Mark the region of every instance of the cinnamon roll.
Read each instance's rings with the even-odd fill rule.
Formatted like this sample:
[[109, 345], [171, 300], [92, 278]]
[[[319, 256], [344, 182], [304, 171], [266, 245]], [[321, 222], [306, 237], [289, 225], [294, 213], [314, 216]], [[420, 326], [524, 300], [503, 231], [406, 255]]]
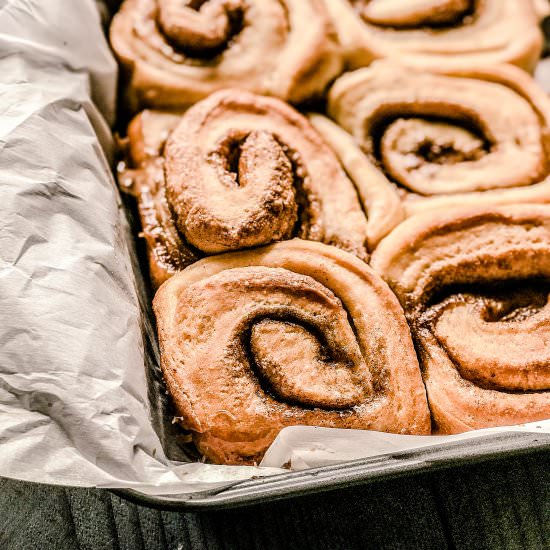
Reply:
[[425, 393], [409, 331], [399, 303], [382, 279], [353, 255], [323, 244], [295, 239], [252, 250], [225, 254], [201, 260], [168, 280], [157, 292], [154, 301], [161, 351], [161, 363], [168, 389], [176, 406], [181, 424], [192, 432], [197, 447], [209, 461], [232, 464], [257, 462], [282, 428], [292, 425], [311, 425], [331, 427], [368, 429], [399, 433], [427, 434], [431, 430]]
[[129, 161], [132, 169], [119, 175], [122, 186], [137, 196], [142, 217], [144, 233], [151, 252], [153, 281], [157, 286], [172, 274], [200, 256], [258, 246], [295, 237], [332, 244], [367, 260], [367, 222], [353, 183], [348, 179], [334, 154], [304, 117], [280, 100], [237, 90], [225, 90], [214, 94], [180, 115], [146, 111], [133, 120], [129, 129]]
[[538, 27], [537, 13], [531, 0], [324, 0], [331, 15], [340, 40], [347, 53], [348, 64], [353, 68], [369, 65], [375, 59], [392, 57], [420, 67], [470, 68], [480, 66], [489, 66], [499, 63], [511, 63], [528, 71], [533, 71], [540, 56], [543, 43], [542, 35]]
[[550, 206], [519, 205], [486, 209], [461, 209], [415, 216], [406, 221], [383, 240], [373, 255], [372, 265], [391, 286], [404, 308], [417, 346], [432, 415], [440, 433], [454, 433], [486, 427], [515, 424], [550, 418]]
[[136, 198], [142, 229], [140, 234], [145, 240], [147, 251], [151, 282], [155, 289], [176, 272], [183, 269], [201, 257], [200, 252], [187, 243], [177, 227], [166, 197], [163, 152], [167, 138], [180, 121], [181, 115], [167, 112], [146, 110], [134, 118], [128, 128], [128, 136], [125, 141], [126, 149], [126, 160], [119, 165], [118, 180], [120, 189]]
[[125, 0], [118, 14], [114, 17], [110, 33], [111, 43], [127, 74], [127, 101], [131, 111], [144, 107], [170, 108], [193, 104], [220, 88], [237, 87], [295, 102], [300, 102], [321, 94], [328, 83], [341, 71], [342, 59], [334, 32], [322, 0]]
[[[311, 120], [333, 148], [359, 189], [371, 190], [385, 197], [381, 204], [395, 204], [395, 193], [399, 195], [405, 216], [434, 209], [463, 205], [534, 203], [550, 201], [550, 139], [550, 100], [526, 73], [510, 65], [464, 71], [425, 71], [385, 60], [342, 76], [336, 81], [329, 94], [328, 109], [330, 115], [341, 127], [317, 116]], [[400, 222], [399, 213], [395, 208], [396, 215], [387, 217], [386, 226]], [[381, 212], [391, 212], [388, 207], [380, 206]], [[373, 216], [374, 207], [368, 210]]]

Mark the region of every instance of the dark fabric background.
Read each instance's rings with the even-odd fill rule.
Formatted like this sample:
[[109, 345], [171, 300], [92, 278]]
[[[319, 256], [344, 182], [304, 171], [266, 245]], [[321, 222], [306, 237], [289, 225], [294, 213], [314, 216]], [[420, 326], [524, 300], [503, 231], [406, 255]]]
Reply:
[[550, 549], [550, 453], [539, 452], [530, 456], [480, 464], [359, 487], [245, 508], [214, 512], [190, 513], [165, 512], [136, 506], [106, 491], [58, 488], [0, 479], [0, 546], [1, 550], [98, 549], [130, 550], [169, 549], [321, 549], [391, 549], [395, 548], [430, 549]]

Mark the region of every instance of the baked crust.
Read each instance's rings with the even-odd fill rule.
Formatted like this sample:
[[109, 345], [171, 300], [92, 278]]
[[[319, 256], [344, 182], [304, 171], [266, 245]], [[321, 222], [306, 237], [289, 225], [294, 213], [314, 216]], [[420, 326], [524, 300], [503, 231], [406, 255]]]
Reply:
[[386, 233], [406, 217], [422, 212], [464, 205], [488, 205], [550, 202], [550, 138], [550, 100], [528, 74], [510, 65], [466, 70], [420, 70], [392, 61], [385, 60], [339, 77], [329, 92], [328, 113], [341, 127], [318, 115], [311, 120], [335, 151], [362, 195], [375, 197], [379, 202], [369, 207], [369, 215], [385, 218], [375, 226]]
[[430, 422], [424, 389], [410, 335], [401, 307], [387, 286], [363, 261], [334, 247], [296, 239], [261, 248], [203, 259], [170, 279], [158, 291], [154, 301], [161, 351], [161, 362], [168, 389], [174, 401], [183, 426], [192, 431], [199, 450], [211, 461], [232, 464], [257, 462], [281, 429], [293, 424], [424, 434], [430, 433]]
[[137, 197], [143, 225], [143, 232], [149, 246], [153, 281], [157, 287], [172, 274], [201, 256], [262, 245], [296, 236], [332, 244], [367, 260], [367, 222], [355, 189], [334, 154], [307, 120], [291, 107], [279, 100], [236, 90], [225, 90], [212, 95], [180, 115], [146, 111], [136, 117], [129, 126], [129, 169], [118, 175], [122, 187]]
[[420, 68], [446, 67], [450, 70], [489, 66], [501, 63], [510, 63], [528, 71], [533, 71], [540, 57], [543, 44], [542, 34], [539, 29], [537, 14], [530, 0], [325, 0], [325, 4], [333, 20], [340, 41], [346, 52], [347, 65], [352, 68], [366, 66], [376, 59], [393, 58]]
[[342, 70], [342, 59], [332, 25], [321, 0], [214, 0], [202, 2], [196, 10], [190, 1], [176, 0], [125, 0], [112, 22], [110, 33], [111, 44], [126, 73], [127, 87], [126, 102], [131, 111], [146, 107], [173, 109], [188, 106], [223, 88], [238, 87], [257, 93], [275, 96], [293, 102], [300, 102], [321, 95], [328, 83]]
[[390, 285], [403, 306], [414, 336], [433, 418], [440, 433], [453, 433], [494, 426], [517, 424], [550, 418], [550, 206], [518, 205], [485, 209], [454, 209], [447, 212], [428, 213], [415, 216], [406, 221], [382, 241], [372, 257], [372, 265]]
[[193, 249], [180, 233], [176, 225], [166, 197], [163, 152], [167, 138], [182, 117], [175, 113], [145, 110], [134, 118], [128, 128], [126, 144], [126, 159], [118, 173], [119, 186], [125, 192], [136, 198], [142, 229], [140, 235], [146, 242], [149, 268], [152, 286], [156, 289], [166, 280], [178, 271], [183, 269], [201, 257], [200, 251]]

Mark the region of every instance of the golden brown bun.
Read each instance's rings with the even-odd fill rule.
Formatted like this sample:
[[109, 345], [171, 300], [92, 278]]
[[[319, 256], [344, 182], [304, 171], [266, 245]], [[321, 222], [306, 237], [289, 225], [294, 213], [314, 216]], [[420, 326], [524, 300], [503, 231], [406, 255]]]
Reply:
[[382, 58], [394, 58], [421, 68], [440, 67], [470, 69], [474, 67], [489, 66], [499, 63], [510, 63], [528, 71], [533, 71], [542, 51], [543, 39], [538, 26], [538, 17], [531, 0], [325, 0], [325, 4], [332, 17], [341, 43], [346, 51], [348, 64], [352, 69], [368, 65], [374, 60]]
[[142, 228], [141, 236], [145, 238], [148, 256], [151, 281], [155, 289], [176, 272], [183, 269], [201, 257], [200, 252], [192, 248], [181, 235], [176, 225], [166, 197], [163, 152], [166, 140], [182, 116], [174, 113], [146, 110], [134, 118], [128, 128], [127, 151], [127, 162], [125, 168], [118, 173], [119, 185], [123, 191], [136, 197]]
[[296, 236], [335, 245], [367, 260], [367, 222], [354, 186], [341, 167], [337, 158], [306, 118], [280, 100], [237, 90], [223, 90], [191, 107], [182, 117], [148, 110], [134, 119], [128, 130], [131, 173], [122, 174], [119, 181], [132, 180], [131, 191], [138, 197], [145, 235], [150, 246], [153, 277], [158, 284], [199, 256], [264, 245]]
[[550, 206], [520, 205], [485, 209], [461, 209], [417, 215], [406, 221], [382, 241], [372, 257], [372, 266], [380, 273], [397, 295], [409, 320], [417, 346], [432, 415], [440, 432], [447, 433], [540, 420], [550, 417]]
[[341, 72], [342, 60], [332, 26], [322, 0], [208, 0], [195, 9], [191, 0], [126, 0], [113, 20], [110, 32], [111, 44], [125, 70], [128, 86], [126, 100], [130, 109], [134, 111], [144, 107], [165, 108], [179, 108], [190, 105], [223, 88], [236, 87], [262, 94], [271, 95], [293, 102], [300, 102], [320, 95], [331, 80]]
[[294, 239], [258, 249], [221, 255], [201, 260], [169, 280], [158, 290], [154, 300], [161, 350], [161, 364], [168, 387], [184, 426], [193, 432], [198, 449], [212, 462], [233, 464], [257, 462], [282, 428], [293, 425], [312, 425], [330, 427], [368, 429], [398, 433], [427, 434], [431, 431], [425, 393], [410, 335], [401, 307], [385, 283], [366, 264], [350, 254], [323, 244]]
[[372, 195], [379, 202], [368, 206], [369, 218], [385, 217], [375, 225], [386, 233], [405, 217], [421, 212], [464, 205], [488, 205], [550, 202], [550, 100], [529, 75], [510, 65], [450, 72], [446, 70], [433, 71], [419, 70], [392, 61], [384, 60], [340, 77], [330, 90], [328, 112], [341, 127], [322, 117], [313, 117], [312, 122], [334, 149], [362, 196]]

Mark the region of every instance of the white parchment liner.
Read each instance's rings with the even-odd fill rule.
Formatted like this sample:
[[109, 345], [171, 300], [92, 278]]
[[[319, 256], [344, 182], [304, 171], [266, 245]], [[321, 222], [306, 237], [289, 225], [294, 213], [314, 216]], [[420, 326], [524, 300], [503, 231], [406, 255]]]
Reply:
[[[107, 121], [112, 122], [115, 110], [116, 66], [103, 36], [95, 3], [91, 0], [0, 0], [0, 255], [0, 476], [62, 485], [133, 488], [152, 495], [177, 494], [213, 490], [253, 476], [277, 474], [286, 462], [298, 469], [440, 443], [443, 439], [432, 437], [419, 438], [358, 431], [300, 427], [283, 429], [259, 468], [172, 462], [166, 458], [151, 420], [144, 363], [144, 320], [136, 288], [135, 253], [109, 163], [112, 153], [112, 141]], [[518, 429], [550, 431], [549, 421]], [[493, 429], [444, 438], [450, 440], [476, 437]]]

